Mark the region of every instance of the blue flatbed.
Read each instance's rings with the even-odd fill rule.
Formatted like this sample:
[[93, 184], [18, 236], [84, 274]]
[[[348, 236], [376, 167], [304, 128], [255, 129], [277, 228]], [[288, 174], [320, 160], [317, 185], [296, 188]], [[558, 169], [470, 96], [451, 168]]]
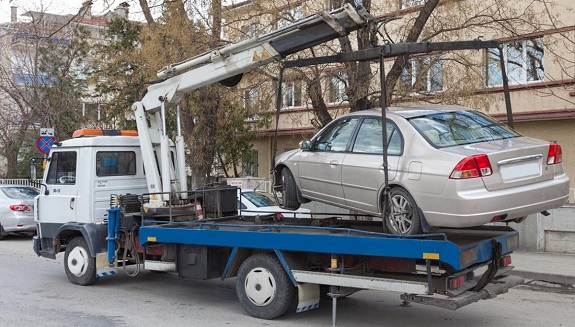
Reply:
[[239, 220], [234, 220], [223, 222], [170, 222], [144, 221], [139, 233], [141, 243], [170, 243], [191, 245], [301, 252], [309, 252], [331, 254], [385, 257], [394, 258], [433, 260], [447, 265], [455, 271], [459, 271], [492, 259], [494, 251], [494, 242], [501, 244], [501, 255], [509, 254], [518, 247], [518, 232], [506, 226], [485, 226], [469, 229], [441, 229], [432, 234], [409, 236], [401, 236], [379, 232], [382, 223], [344, 220], [339, 221], [343, 227], [319, 227], [301, 225], [308, 220], [297, 219], [293, 220], [287, 219], [280, 223], [260, 224]]

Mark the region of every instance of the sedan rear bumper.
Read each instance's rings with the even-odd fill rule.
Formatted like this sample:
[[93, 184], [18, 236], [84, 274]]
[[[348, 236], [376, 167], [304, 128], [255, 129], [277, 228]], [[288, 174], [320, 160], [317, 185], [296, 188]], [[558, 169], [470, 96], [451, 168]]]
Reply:
[[477, 226], [492, 222], [495, 217], [500, 217], [499, 221], [511, 220], [544, 211], [560, 207], [568, 201], [569, 195], [569, 179], [565, 174], [552, 180], [506, 189], [494, 191], [480, 190], [470, 190], [463, 192], [457, 192], [454, 188], [446, 187], [442, 195], [420, 195], [416, 200], [422, 209], [426, 219], [430, 226], [460, 228]]

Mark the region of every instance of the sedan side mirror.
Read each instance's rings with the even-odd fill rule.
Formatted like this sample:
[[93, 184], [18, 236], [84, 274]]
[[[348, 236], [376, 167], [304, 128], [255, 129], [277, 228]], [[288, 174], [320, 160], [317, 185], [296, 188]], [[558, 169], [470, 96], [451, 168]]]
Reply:
[[304, 151], [307, 150], [311, 149], [311, 142], [308, 140], [304, 140], [299, 143], [299, 148]]

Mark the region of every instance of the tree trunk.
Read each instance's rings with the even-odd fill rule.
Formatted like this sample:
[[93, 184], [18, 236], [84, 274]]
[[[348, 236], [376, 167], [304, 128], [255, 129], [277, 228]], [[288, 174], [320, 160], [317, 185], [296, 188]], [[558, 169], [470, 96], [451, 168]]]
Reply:
[[[427, 0], [423, 6], [405, 41], [406, 43], [413, 42], [417, 42], [432, 12], [434, 11], [438, 4], [439, 0]], [[386, 84], [387, 100], [391, 99], [393, 92], [405, 64], [409, 59], [409, 55], [403, 55], [396, 58], [392, 67], [385, 78]]]
[[307, 86], [307, 92], [312, 104], [313, 111], [315, 115], [319, 120], [322, 126], [326, 125], [333, 120], [327, 109], [326, 103], [325, 103], [321, 86], [321, 78], [320, 73], [316, 71], [312, 79], [308, 81]]
[[154, 20], [149, 7], [147, 0], [139, 0], [140, 5], [145, 18], [147, 23], [152, 31], [153, 30], [154, 30], [156, 26], [156, 22]]

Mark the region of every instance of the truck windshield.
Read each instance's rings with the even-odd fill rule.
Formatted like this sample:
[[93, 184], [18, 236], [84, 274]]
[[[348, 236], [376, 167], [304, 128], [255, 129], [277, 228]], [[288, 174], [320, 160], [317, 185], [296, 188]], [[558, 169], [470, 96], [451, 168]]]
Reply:
[[432, 145], [437, 148], [471, 144], [475, 143], [498, 140], [513, 138], [522, 136], [503, 124], [484, 114], [477, 111], [469, 110], [436, 113], [423, 116], [414, 117], [408, 120], [428, 141]]

